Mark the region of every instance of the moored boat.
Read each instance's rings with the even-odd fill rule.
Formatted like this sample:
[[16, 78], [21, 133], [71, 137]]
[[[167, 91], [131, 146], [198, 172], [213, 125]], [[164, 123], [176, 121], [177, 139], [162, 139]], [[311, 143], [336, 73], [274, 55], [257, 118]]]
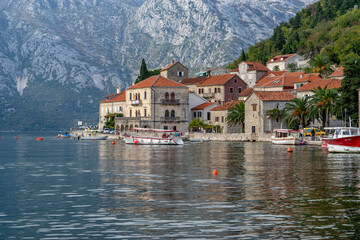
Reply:
[[105, 140], [109, 137], [107, 136], [89, 136], [87, 137], [82, 137], [79, 139], [84, 140]]
[[[137, 133], [131, 134], [123, 134], [122, 137], [126, 144], [147, 145], [182, 145], [184, 144], [183, 140], [179, 137], [178, 136], [179, 132], [176, 130], [164, 130], [160, 129], [140, 128], [132, 128], [131, 130], [138, 132], [143, 132], [143, 134], [139, 135]], [[158, 134], [162, 134], [159, 137]]]
[[348, 127], [335, 127], [333, 128], [325, 128], [326, 130], [330, 130], [330, 134], [328, 136], [321, 139], [322, 143], [322, 147], [327, 147], [330, 153], [331, 152], [339, 152], [344, 153], [349, 152], [356, 153], [360, 153], [360, 128]]
[[64, 134], [58, 134], [58, 138], [70, 138], [71, 136], [71, 134], [66, 133]]
[[273, 144], [282, 145], [298, 145], [301, 143], [301, 139], [299, 137], [299, 132], [295, 130], [287, 129], [274, 129], [274, 136], [271, 137], [271, 139]]

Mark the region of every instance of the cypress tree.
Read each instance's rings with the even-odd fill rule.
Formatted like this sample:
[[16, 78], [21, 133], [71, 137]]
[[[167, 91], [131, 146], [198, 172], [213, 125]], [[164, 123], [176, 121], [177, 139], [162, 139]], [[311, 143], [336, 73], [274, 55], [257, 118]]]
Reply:
[[242, 61], [246, 61], [247, 59], [244, 49], [242, 49], [241, 58], [240, 56], [241, 60]]
[[135, 82], [135, 84], [140, 82], [148, 78], [149, 76], [149, 72], [146, 65], [144, 58], [143, 57], [140, 69], [140, 74], [137, 78]]

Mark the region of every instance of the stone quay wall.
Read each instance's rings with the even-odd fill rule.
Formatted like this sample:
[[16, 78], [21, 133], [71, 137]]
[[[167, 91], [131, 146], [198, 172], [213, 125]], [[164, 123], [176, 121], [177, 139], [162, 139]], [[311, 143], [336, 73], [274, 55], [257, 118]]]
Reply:
[[244, 133], [226, 133], [228, 134], [220, 133], [196, 133], [192, 132], [188, 134], [189, 138], [204, 139], [209, 139], [213, 141], [257, 141], [262, 142], [271, 141], [271, 134], [269, 133], [258, 134]]

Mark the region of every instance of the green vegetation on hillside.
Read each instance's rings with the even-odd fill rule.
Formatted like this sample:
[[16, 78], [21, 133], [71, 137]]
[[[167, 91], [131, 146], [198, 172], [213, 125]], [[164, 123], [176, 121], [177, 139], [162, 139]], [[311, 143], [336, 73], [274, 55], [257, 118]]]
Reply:
[[[308, 58], [312, 58], [316, 55], [320, 55], [331, 63], [338, 65], [343, 65], [350, 58], [355, 58], [360, 55], [360, 11], [358, 7], [360, 0], [323, 0], [311, 5], [297, 13], [288, 23], [282, 23], [274, 29], [273, 35], [269, 38], [249, 47], [246, 57], [248, 61], [256, 61], [264, 63], [272, 57], [282, 54], [286, 54], [297, 53]], [[244, 59], [244, 53], [227, 67], [232, 69], [237, 67], [238, 63]]]
[[142, 61], [140, 69], [140, 73], [135, 82], [135, 84], [136, 84], [152, 76], [156, 75], [160, 75], [160, 73], [161, 69], [149, 70], [148, 70], [144, 59], [142, 59]]

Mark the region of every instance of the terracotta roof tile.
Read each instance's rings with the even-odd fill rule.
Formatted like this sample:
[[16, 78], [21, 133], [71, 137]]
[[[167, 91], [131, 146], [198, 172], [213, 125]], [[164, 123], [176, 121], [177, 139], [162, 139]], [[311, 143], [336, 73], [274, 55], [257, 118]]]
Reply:
[[322, 79], [321, 75], [319, 76], [320, 75], [306, 74], [305, 76], [295, 81], [294, 82], [294, 83], [303, 82], [311, 82], [313, 80], [318, 79]]
[[265, 79], [269, 77], [276, 76], [280, 76], [284, 74], [285, 73], [287, 72], [285, 71], [272, 71], [265, 73], [261, 78], [257, 80], [257, 83], [259, 83]]
[[206, 86], [219, 85], [223, 85], [225, 84], [234, 77], [238, 75], [234, 74], [225, 74], [223, 75], [218, 75], [212, 76], [204, 81], [198, 84], [197, 86]]
[[341, 86], [341, 80], [337, 79], [316, 79], [306, 84], [297, 90], [297, 91], [301, 92], [302, 91], [311, 91], [315, 90], [319, 87], [321, 87], [323, 90], [326, 86], [328, 90], [329, 89], [342, 87]]
[[248, 88], [246, 89], [239, 94], [239, 97], [247, 96], [251, 95], [252, 91], [253, 93], [253, 88]]
[[234, 69], [230, 70], [230, 73], [237, 72], [239, 72], [239, 68]]
[[206, 108], [214, 104], [216, 102], [210, 102], [208, 103], [204, 103], [193, 108], [191, 109], [194, 110], [201, 110]]
[[[296, 54], [291, 54], [287, 55], [279, 55], [272, 58], [267, 61], [267, 63], [278, 62], [287, 60], [287, 59], [292, 57]], [[280, 59], [283, 58], [283, 60]], [[273, 58], [273, 62], [272, 60]]]
[[183, 79], [181, 82], [181, 84], [188, 85], [198, 84], [206, 80], [207, 79], [209, 78], [205, 76], [206, 77], [201, 77], [189, 78]]
[[254, 95], [255, 93], [259, 98], [260, 100], [265, 101], [289, 101], [294, 98], [295, 98], [295, 96], [289, 92], [283, 91], [254, 91]]
[[235, 106], [238, 102], [241, 102], [238, 100], [232, 100], [230, 101], [225, 103], [224, 106], [220, 105], [210, 110], [213, 111], [221, 111], [228, 110]]
[[182, 87], [186, 88], [186, 86], [182, 84], [171, 80], [161, 76], [153, 76], [140, 82], [128, 88], [129, 89], [147, 88], [150, 87]]
[[344, 67], [340, 66], [342, 67], [340, 67], [333, 72], [329, 77], [340, 77], [344, 76], [344, 71], [343, 73]]
[[245, 62], [249, 67], [250, 68], [246, 71], [255, 71], [253, 70], [262, 71], [268, 71], [266, 72], [270, 71], [267, 67], [262, 64], [258, 62]]
[[104, 100], [100, 101], [100, 103], [117, 102], [121, 102], [126, 101], [126, 90], [123, 91], [117, 94], [108, 95]]
[[299, 78], [306, 72], [286, 72], [280, 76], [274, 76], [268, 75], [267, 77], [263, 78], [262, 77], [260, 82], [260, 79], [257, 84], [253, 87], [285, 87], [285, 86], [289, 87], [293, 87], [295, 81], [299, 80]]

